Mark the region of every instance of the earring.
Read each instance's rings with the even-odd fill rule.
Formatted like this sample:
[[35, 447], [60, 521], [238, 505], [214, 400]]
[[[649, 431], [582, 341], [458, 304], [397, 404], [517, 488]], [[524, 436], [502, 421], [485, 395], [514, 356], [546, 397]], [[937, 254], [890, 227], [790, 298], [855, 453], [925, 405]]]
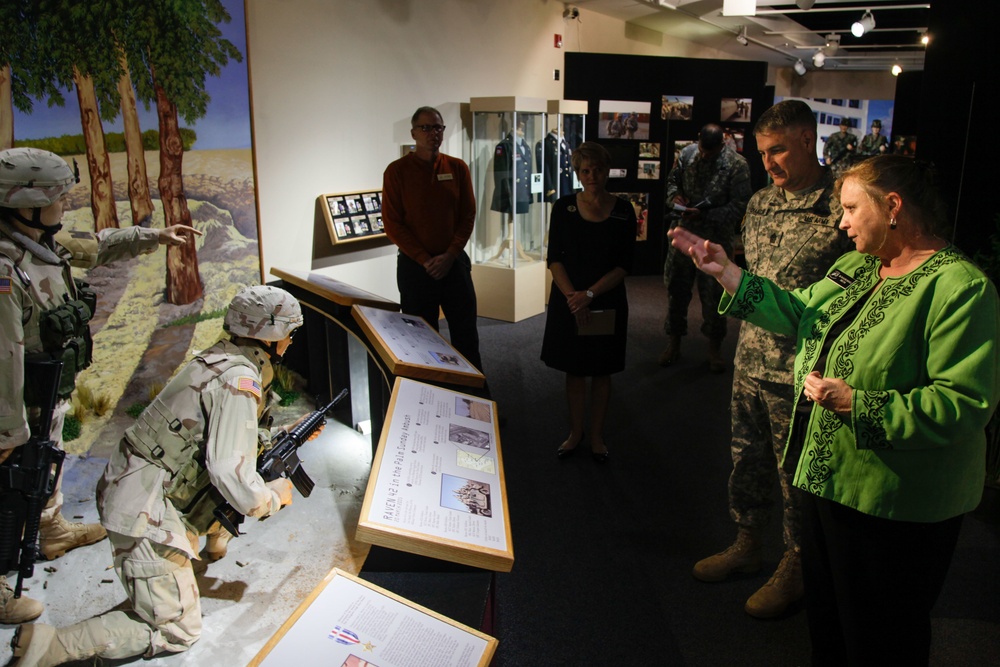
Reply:
[[894, 217], [890, 217], [889, 225], [890, 229], [896, 229], [897, 225], [896, 219]]

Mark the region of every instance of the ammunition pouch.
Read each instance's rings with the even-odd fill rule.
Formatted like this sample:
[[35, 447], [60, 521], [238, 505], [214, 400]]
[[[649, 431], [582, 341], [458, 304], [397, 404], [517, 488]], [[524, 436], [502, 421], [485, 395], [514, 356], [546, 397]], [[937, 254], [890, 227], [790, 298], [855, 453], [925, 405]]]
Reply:
[[[40, 361], [57, 360], [63, 362], [63, 369], [57, 393], [59, 398], [66, 399], [73, 393], [77, 374], [91, 364], [93, 345], [89, 326], [96, 304], [96, 293], [84, 283], [78, 281], [78, 297], [41, 313], [39, 320], [39, 333], [42, 345], [42, 352], [25, 355], [26, 361]], [[31, 381], [26, 376], [25, 398], [27, 405], [37, 405], [35, 397], [38, 388], [31, 387]]]

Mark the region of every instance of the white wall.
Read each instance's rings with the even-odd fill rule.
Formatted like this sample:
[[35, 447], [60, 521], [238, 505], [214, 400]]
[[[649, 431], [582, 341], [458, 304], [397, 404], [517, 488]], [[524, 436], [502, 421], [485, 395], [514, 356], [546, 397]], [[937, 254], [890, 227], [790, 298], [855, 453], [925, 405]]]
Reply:
[[[409, 118], [416, 106], [438, 106], [449, 128], [442, 151], [468, 159], [462, 128], [463, 104], [478, 96], [523, 96], [553, 99], [562, 97], [562, 81], [553, 81], [553, 69], [563, 70], [565, 51], [717, 58], [733, 57], [730, 38], [706, 47], [581, 9], [579, 22], [562, 19], [563, 3], [550, 0], [249, 0], [247, 8], [248, 45], [263, 266], [266, 281], [272, 268], [319, 271], [390, 299], [397, 299], [394, 246], [366, 242], [341, 245], [329, 256], [313, 259], [313, 236], [318, 194], [381, 188], [383, 168], [399, 156], [399, 144], [410, 143]], [[553, 35], [563, 34], [563, 49], [553, 48]]]

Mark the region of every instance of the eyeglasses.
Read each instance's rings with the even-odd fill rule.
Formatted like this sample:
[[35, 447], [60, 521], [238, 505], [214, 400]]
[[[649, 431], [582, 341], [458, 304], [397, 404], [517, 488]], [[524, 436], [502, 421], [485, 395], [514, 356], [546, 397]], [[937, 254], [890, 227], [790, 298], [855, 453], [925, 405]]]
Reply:
[[430, 125], [415, 125], [413, 129], [418, 129], [425, 133], [443, 133], [446, 128], [446, 125], [436, 124]]

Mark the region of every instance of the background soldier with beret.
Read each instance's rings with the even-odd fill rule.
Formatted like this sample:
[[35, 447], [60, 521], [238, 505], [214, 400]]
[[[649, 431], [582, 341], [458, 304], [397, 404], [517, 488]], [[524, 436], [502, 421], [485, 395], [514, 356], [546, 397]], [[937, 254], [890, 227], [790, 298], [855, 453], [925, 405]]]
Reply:
[[[48, 151], [31, 148], [16, 148], [0, 151], [0, 461], [5, 460], [13, 449], [29, 441], [30, 428], [39, 417], [38, 406], [24, 404], [25, 383], [33, 380], [25, 374], [25, 359], [63, 361], [63, 370], [50, 438], [61, 446], [63, 423], [77, 374], [90, 364], [91, 341], [88, 325], [96, 304], [96, 294], [72, 279], [70, 267], [89, 268], [154, 250], [160, 244], [184, 244], [188, 235], [201, 233], [182, 224], [159, 230], [137, 227], [104, 230], [98, 235], [83, 231], [61, 232], [65, 194], [79, 181], [78, 175], [61, 157]], [[41, 555], [48, 559], [57, 558], [69, 550], [102, 540], [106, 533], [100, 525], [68, 522], [61, 514], [62, 496], [58, 485], [42, 513], [39, 537]], [[4, 576], [0, 572], [0, 623], [20, 623], [40, 616], [43, 606], [27, 597], [15, 598]]]

